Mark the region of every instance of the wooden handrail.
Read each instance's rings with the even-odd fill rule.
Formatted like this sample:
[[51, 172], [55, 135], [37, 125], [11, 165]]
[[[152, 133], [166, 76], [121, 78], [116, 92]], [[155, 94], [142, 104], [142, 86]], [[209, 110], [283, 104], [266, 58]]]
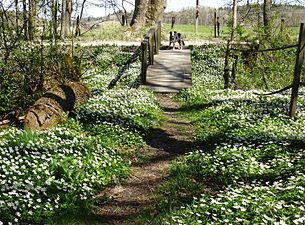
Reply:
[[161, 21], [158, 21], [155, 26], [151, 27], [147, 33], [146, 34], [143, 41], [141, 43], [142, 52], [141, 59], [141, 66], [142, 66], [141, 70], [142, 84], [145, 84], [146, 82], [147, 67], [154, 64], [154, 56], [155, 54], [159, 54], [159, 50], [161, 45]]

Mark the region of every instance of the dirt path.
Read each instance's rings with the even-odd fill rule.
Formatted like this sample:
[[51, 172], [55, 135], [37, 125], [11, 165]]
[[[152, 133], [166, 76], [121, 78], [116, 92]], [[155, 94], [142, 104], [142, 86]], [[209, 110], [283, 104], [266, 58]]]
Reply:
[[103, 192], [110, 196], [110, 201], [97, 210], [97, 224], [135, 224], [131, 221], [138, 216], [142, 212], [144, 208], [153, 204], [153, 200], [152, 198], [155, 191], [166, 179], [169, 173], [169, 162], [176, 156], [188, 152], [191, 147], [191, 139], [193, 132], [193, 128], [189, 121], [182, 118], [177, 114], [180, 106], [173, 98], [175, 94], [159, 94], [158, 99], [164, 111], [164, 121], [159, 128], [154, 131], [150, 139], [148, 147], [142, 150], [142, 155], [147, 159], [142, 162], [135, 161], [132, 166], [132, 173], [126, 183], [109, 188]]

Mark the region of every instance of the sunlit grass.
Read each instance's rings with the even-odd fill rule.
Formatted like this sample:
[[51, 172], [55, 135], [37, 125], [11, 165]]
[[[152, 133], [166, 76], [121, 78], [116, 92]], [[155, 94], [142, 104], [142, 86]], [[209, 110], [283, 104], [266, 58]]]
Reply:
[[[84, 74], [85, 80], [92, 91], [92, 96], [87, 103], [80, 106], [74, 112], [74, 118], [68, 118], [66, 122], [58, 127], [45, 131], [31, 131], [14, 128], [0, 129], [0, 224], [84, 224], [88, 214], [93, 210], [96, 202], [96, 195], [106, 186], [125, 179], [129, 174], [131, 158], [137, 153], [137, 149], [146, 145], [145, 138], [151, 127], [158, 123], [161, 111], [152, 93], [143, 89], [130, 88], [140, 74], [140, 65], [137, 61], [127, 71], [124, 78], [111, 90], [106, 89], [110, 82], [117, 74], [118, 69], [123, 66], [130, 53], [121, 52], [120, 48], [113, 46], [103, 46], [85, 50], [84, 57], [91, 62], [84, 62], [84, 66], [88, 69]], [[102, 196], [99, 200], [103, 200]]]
[[210, 45], [202, 47], [194, 48], [193, 57], [193, 87], [180, 93], [179, 97], [185, 103], [181, 113], [191, 120], [195, 127], [196, 133], [194, 137], [195, 147], [192, 152], [173, 161], [171, 167], [170, 178], [160, 189], [156, 197], [156, 204], [150, 211], [156, 213], [151, 216], [141, 217], [140, 220], [150, 220], [150, 224], [304, 224], [305, 218], [304, 204], [305, 194], [305, 157], [304, 146], [305, 106], [304, 95], [300, 95], [298, 104], [299, 110], [298, 116], [294, 121], [287, 116], [289, 105], [290, 96], [286, 94], [280, 94], [269, 96], [255, 95], [253, 90], [248, 91], [238, 90], [222, 90], [222, 83], [223, 63], [222, 59], [223, 47]]

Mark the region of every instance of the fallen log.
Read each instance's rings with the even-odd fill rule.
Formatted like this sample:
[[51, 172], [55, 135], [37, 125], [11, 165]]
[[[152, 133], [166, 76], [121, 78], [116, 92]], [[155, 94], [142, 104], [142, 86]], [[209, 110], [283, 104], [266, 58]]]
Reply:
[[44, 94], [41, 98], [36, 101], [33, 106], [31, 106], [25, 114], [24, 123], [25, 128], [28, 128], [34, 130], [42, 130], [51, 128], [65, 120], [65, 114], [73, 110], [77, 104], [85, 103], [90, 97], [90, 92], [88, 88], [84, 84], [77, 82], [71, 82], [66, 84], [57, 86]]

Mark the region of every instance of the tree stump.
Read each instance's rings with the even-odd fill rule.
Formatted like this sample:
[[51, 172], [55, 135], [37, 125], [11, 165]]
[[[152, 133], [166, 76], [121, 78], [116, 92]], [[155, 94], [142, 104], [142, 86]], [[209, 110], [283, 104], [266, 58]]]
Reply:
[[88, 88], [84, 84], [76, 82], [71, 82], [64, 85], [59, 85], [47, 92], [30, 107], [25, 115], [24, 124], [25, 128], [28, 128], [34, 130], [42, 130], [51, 128], [65, 120], [65, 113], [72, 111], [78, 104], [84, 103], [88, 100], [90, 96], [90, 92]]

